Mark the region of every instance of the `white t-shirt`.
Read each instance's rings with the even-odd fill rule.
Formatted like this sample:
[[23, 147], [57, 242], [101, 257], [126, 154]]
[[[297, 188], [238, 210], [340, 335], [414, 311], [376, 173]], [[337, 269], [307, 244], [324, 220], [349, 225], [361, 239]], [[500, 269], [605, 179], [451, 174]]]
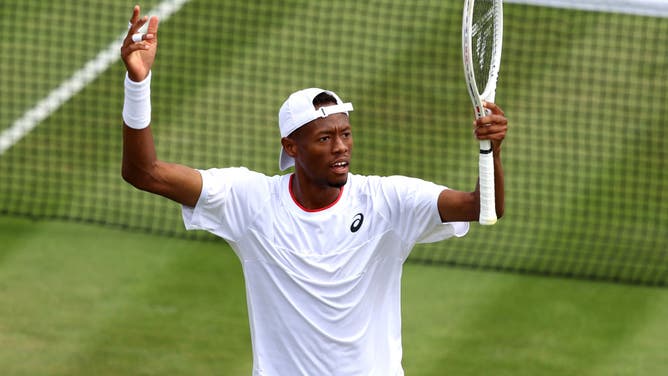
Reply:
[[403, 375], [402, 360], [400, 299], [402, 266], [415, 243], [436, 241], [466, 234], [468, 222], [441, 223], [436, 198], [445, 187], [413, 178], [350, 175], [337, 201], [325, 208], [314, 211], [305, 210], [293, 198], [289, 188], [291, 175], [269, 177], [243, 168], [200, 170], [203, 180], [202, 193], [195, 208], [183, 206], [183, 219], [187, 229], [203, 229], [225, 239], [239, 257], [244, 272], [253, 351], [253, 375], [287, 376], [310, 375], [371, 375], [386, 376]]

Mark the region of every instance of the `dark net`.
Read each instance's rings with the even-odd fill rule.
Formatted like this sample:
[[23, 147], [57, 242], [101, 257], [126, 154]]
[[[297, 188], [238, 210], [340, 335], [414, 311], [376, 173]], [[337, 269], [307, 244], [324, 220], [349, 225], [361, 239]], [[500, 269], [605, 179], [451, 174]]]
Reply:
[[[461, 53], [462, 1], [231, 1], [195, 0], [141, 3], [144, 10], [163, 9], [158, 57], [153, 69], [153, 129], [160, 159], [202, 168], [243, 165], [270, 175], [278, 173], [279, 134], [277, 127], [278, 108], [291, 91], [314, 86], [331, 89], [356, 106], [351, 118], [356, 139], [352, 171], [363, 174], [416, 176], [462, 190], [473, 190], [477, 176], [478, 145], [471, 133], [472, 111], [464, 81]], [[664, 113], [668, 98], [668, 21], [658, 17], [508, 4], [504, 6], [504, 49], [496, 99], [512, 123], [503, 151], [506, 178], [506, 214], [495, 227], [473, 226], [465, 238], [416, 247], [410, 261], [665, 286], [668, 282], [668, 179]], [[112, 0], [81, 3], [66, 1], [0, 3], [0, 131], [0, 214], [87, 222], [194, 239], [212, 239], [208, 234], [184, 231], [178, 204], [134, 189], [122, 181], [120, 174], [124, 68], [113, 45], [125, 29], [134, 3]], [[99, 55], [110, 48], [110, 60]]]

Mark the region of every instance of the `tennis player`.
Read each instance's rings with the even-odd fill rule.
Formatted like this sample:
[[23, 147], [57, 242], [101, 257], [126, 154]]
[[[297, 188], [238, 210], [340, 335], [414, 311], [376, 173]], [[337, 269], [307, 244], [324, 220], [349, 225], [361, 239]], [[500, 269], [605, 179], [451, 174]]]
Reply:
[[[158, 19], [141, 17], [139, 7], [135, 7], [128, 32], [121, 50], [127, 73], [125, 83], [122, 177], [136, 188], [164, 196], [182, 204], [182, 214], [186, 228], [206, 230], [226, 240], [239, 258], [244, 272], [253, 352], [253, 375], [367, 375], [390, 376], [403, 375], [402, 358], [400, 297], [402, 267], [415, 243], [438, 241], [467, 234], [470, 221], [477, 220], [479, 212], [478, 190], [466, 193], [415, 178], [398, 176], [386, 177], [356, 175], [350, 172], [353, 141], [350, 113], [354, 107], [331, 91], [313, 88], [297, 91], [288, 97], [280, 109], [278, 119], [281, 141], [279, 164], [282, 171], [294, 166], [294, 172], [270, 177], [243, 167], [200, 170], [161, 161], [157, 158], [150, 126], [150, 81], [158, 40]], [[507, 120], [498, 105], [487, 103], [491, 113], [474, 123], [477, 139], [492, 139], [495, 164], [497, 216], [503, 215], [504, 182], [500, 155], [502, 142], [507, 132]], [[149, 23], [146, 33], [137, 32], [145, 22]]]

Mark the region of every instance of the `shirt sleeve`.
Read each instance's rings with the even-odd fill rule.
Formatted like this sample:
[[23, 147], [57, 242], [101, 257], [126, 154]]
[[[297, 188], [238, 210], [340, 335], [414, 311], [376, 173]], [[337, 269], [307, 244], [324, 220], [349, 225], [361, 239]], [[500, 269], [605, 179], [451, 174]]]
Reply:
[[185, 227], [189, 230], [205, 230], [227, 240], [236, 241], [245, 231], [248, 227], [248, 223], [253, 219], [263, 199], [269, 196], [266, 176], [249, 170], [243, 167], [199, 170], [203, 181], [202, 191], [195, 207], [182, 206], [182, 215]]
[[388, 197], [387, 201], [391, 208], [391, 216], [396, 230], [405, 241], [411, 243], [427, 243], [440, 241], [452, 237], [460, 237], [466, 235], [469, 229], [469, 222], [442, 222], [438, 210], [438, 198], [441, 192], [448, 188], [441, 185], [415, 178], [399, 176], [387, 177], [390, 189], [385, 192], [386, 197], [396, 195], [396, 197]]

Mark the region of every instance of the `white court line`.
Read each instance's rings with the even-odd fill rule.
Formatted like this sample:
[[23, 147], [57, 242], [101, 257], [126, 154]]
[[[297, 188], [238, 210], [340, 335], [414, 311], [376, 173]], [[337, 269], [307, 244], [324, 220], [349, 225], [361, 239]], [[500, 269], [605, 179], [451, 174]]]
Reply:
[[[64, 81], [19, 118], [13, 122], [11, 126], [0, 133], [0, 155], [19, 141], [57, 110], [66, 102], [78, 93], [113, 64], [120, 59], [120, 50], [123, 40], [127, 34], [127, 22], [121, 26], [126, 30], [93, 59], [87, 62], [84, 67], [78, 70], [68, 79]], [[165, 0], [146, 14], [157, 17], [164, 21], [181, 9], [189, 0]]]
[[633, 14], [638, 15], [660, 17], [668, 17], [668, 1], [664, 0], [505, 0], [506, 3], [514, 3], [561, 8], [576, 9], [591, 11]]

